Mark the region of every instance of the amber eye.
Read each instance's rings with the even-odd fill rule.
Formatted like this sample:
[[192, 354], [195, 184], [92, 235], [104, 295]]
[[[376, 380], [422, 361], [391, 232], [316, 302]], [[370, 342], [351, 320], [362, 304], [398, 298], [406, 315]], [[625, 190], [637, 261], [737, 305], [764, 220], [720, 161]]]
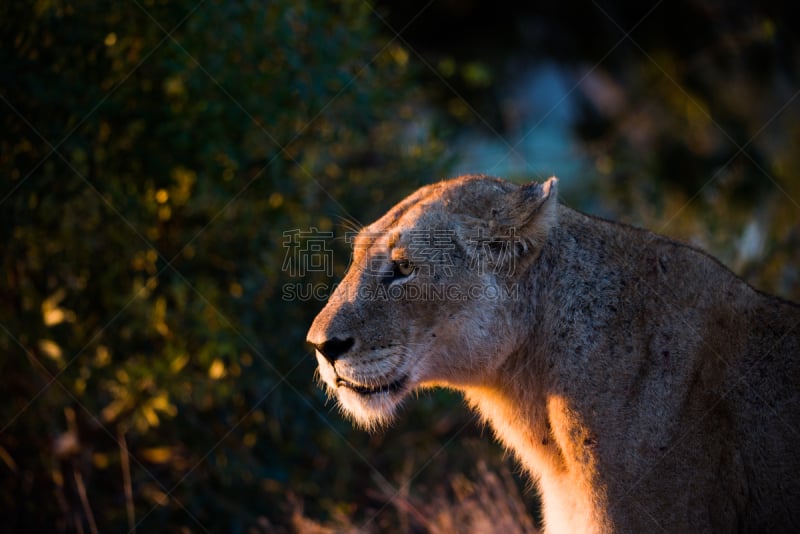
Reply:
[[414, 267], [412, 263], [408, 260], [398, 260], [394, 262], [394, 269], [397, 276], [405, 277], [410, 275], [414, 271]]

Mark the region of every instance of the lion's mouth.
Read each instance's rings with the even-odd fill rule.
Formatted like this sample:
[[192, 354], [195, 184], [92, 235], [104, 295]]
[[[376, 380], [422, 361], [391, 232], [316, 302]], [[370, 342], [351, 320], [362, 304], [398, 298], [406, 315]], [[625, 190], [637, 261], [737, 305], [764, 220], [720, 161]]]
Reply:
[[407, 377], [404, 377], [387, 384], [376, 386], [368, 386], [356, 384], [340, 377], [337, 378], [336, 383], [337, 387], [344, 387], [361, 395], [373, 395], [381, 393], [394, 393], [402, 389], [407, 381]]

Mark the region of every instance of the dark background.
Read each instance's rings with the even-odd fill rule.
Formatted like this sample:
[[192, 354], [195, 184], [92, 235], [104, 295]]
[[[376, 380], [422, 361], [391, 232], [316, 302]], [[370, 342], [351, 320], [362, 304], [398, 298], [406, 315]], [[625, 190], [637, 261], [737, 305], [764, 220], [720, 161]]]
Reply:
[[[535, 491], [452, 392], [436, 391], [411, 399], [395, 427], [373, 436], [352, 428], [314, 383], [315, 357], [302, 340], [322, 301], [301, 288], [324, 288], [341, 276], [349, 258], [347, 231], [372, 220], [419, 185], [464, 172], [489, 173], [520, 181], [560, 176], [562, 202], [589, 212], [650, 228], [707, 249], [757, 288], [800, 301], [800, 102], [797, 7], [791, 2], [532, 2], [525, 7], [509, 2], [144, 1], [109, 3], [68, 1], [4, 2], [0, 10], [0, 345], [0, 503], [6, 531], [378, 532], [531, 531], [538, 515]], [[333, 279], [322, 269], [292, 269], [292, 231], [321, 236], [333, 262]]]

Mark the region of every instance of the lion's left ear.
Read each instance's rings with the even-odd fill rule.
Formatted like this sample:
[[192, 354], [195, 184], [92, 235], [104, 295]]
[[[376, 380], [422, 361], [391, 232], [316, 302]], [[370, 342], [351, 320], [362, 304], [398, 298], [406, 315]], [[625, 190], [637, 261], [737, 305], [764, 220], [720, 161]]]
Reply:
[[552, 177], [543, 183], [531, 182], [505, 194], [500, 205], [493, 209], [489, 223], [490, 233], [494, 239], [510, 239], [512, 248], [517, 258], [529, 255], [537, 256], [539, 251], [545, 242], [551, 229], [557, 222], [557, 177]]
[[552, 228], [557, 222], [557, 179], [553, 177], [543, 183], [533, 183], [511, 188], [491, 199], [481, 217], [462, 215], [456, 231], [462, 239], [472, 267], [481, 272], [511, 275], [524, 269], [536, 259]]

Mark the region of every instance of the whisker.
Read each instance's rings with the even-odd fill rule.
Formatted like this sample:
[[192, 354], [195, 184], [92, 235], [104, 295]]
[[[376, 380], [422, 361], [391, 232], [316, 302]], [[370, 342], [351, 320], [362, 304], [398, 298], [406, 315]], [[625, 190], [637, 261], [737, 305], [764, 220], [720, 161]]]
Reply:
[[351, 216], [345, 215], [341, 215], [337, 214], [336, 217], [338, 220], [338, 225], [348, 231], [356, 233], [360, 232], [364, 225]]

